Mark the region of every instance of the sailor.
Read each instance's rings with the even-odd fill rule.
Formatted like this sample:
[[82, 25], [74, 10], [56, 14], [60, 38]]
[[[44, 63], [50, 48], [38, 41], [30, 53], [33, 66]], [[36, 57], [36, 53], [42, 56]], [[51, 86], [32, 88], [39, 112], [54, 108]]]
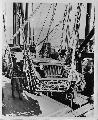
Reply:
[[93, 95], [94, 91], [94, 70], [93, 72], [90, 66], [87, 66], [85, 70], [85, 72], [84, 76], [86, 84], [84, 92], [86, 96], [91, 97], [89, 96]]

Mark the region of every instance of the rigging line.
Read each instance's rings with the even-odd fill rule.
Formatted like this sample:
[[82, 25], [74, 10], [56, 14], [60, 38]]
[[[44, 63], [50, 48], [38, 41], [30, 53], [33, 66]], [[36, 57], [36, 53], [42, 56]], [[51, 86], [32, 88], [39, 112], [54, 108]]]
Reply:
[[53, 32], [56, 27], [60, 26], [60, 24], [64, 21], [62, 20], [60, 21], [59, 22], [59, 23], [55, 25], [53, 29], [49, 32], [48, 36], [45, 37], [44, 40], [43, 40], [36, 45], [38, 46], [43, 42], [44, 42], [49, 35]]
[[77, 9], [77, 13], [75, 19], [74, 28], [73, 26], [74, 34], [75, 39], [74, 37], [73, 39], [73, 43], [72, 47], [73, 51], [72, 56], [72, 62], [71, 66], [73, 67], [74, 66], [76, 70], [76, 66], [75, 63], [76, 65], [75, 60], [75, 53], [77, 45], [77, 44], [79, 37], [79, 31], [80, 25], [81, 11], [81, 2], [80, 4], [78, 3]]
[[56, 25], [55, 26], [49, 33], [48, 36], [45, 37], [44, 40], [43, 40], [39, 43], [36, 45], [38, 46], [43, 42], [44, 42], [49, 35], [53, 32], [55, 28], [59, 26], [63, 21], [58, 21], [60, 22]]
[[64, 16], [62, 17], [64, 17], [63, 21], [63, 25], [62, 30], [63, 31], [62, 34], [61, 39], [62, 37], [61, 43], [60, 47], [61, 45], [61, 50], [62, 48], [63, 39], [64, 33], [64, 28], [66, 20], [65, 17], [67, 16], [68, 12], [68, 5], [66, 5], [66, 8], [64, 12]]
[[77, 12], [74, 25], [73, 30], [76, 32], [78, 32], [80, 25], [81, 12], [81, 3], [79, 4], [78, 2], [77, 11]]
[[48, 31], [46, 37], [47, 35], [47, 39], [48, 41], [48, 37], [51, 26], [54, 19], [55, 11], [56, 11], [57, 3], [56, 2], [55, 7], [53, 3], [53, 12], [52, 16], [49, 27]]
[[[73, 28], [72, 33], [71, 32], [69, 38], [70, 36], [70, 40], [75, 38], [73, 37], [76, 36], [77, 33], [77, 37], [79, 37], [79, 33], [78, 32], [80, 25], [81, 12], [81, 8], [82, 4], [80, 4], [82, 3], [78, 4], [77, 9], [78, 10], [76, 14], [75, 15], [75, 19]], [[73, 42], [74, 44], [74, 41]]]
[[50, 11], [52, 4], [51, 4], [48, 10], [48, 14], [47, 14], [43, 25], [38, 37], [37, 40], [38, 41], [41, 35], [43, 29], [45, 25], [48, 15], [50, 12]]
[[[69, 6], [66, 7], [68, 7], [67, 12], [65, 17], [67, 17], [67, 20], [64, 20], [67, 22], [66, 33], [66, 38], [68, 38], [69, 32], [70, 34], [69, 29], [69, 25], [71, 21], [70, 17], [70, 13], [72, 10], [72, 4], [71, 6], [69, 2]], [[67, 47], [68, 45], [68, 40], [66, 41], [67, 43]], [[63, 34], [64, 34], [64, 33], [63, 32]]]
[[[4, 11], [3, 16], [3, 25], [4, 37], [5, 42], [7, 43], [6, 34], [6, 26], [5, 22], [6, 20], [5, 15], [6, 17], [6, 11]], [[5, 58], [7, 47], [5, 51], [3, 52], [5, 52], [4, 55]]]
[[93, 23], [93, 27], [95, 27], [95, 5], [94, 7], [94, 18]]
[[36, 45], [38, 46], [43, 42], [47, 39], [46, 38], [48, 39], [48, 37], [50, 34], [52, 32], [57, 25], [58, 27], [61, 22], [60, 20], [60, 23], [55, 26], [51, 31], [51, 32], [49, 32], [52, 24], [55, 13], [57, 5], [57, 2], [55, 6], [56, 7], [54, 7], [52, 16], [49, 27], [46, 37], [43, 39], [45, 40], [43, 40], [39, 43]]
[[[67, 17], [67, 22], [66, 33], [66, 37], [67, 49], [69, 48], [69, 43], [70, 35], [69, 26], [71, 21], [70, 16], [70, 14], [72, 10], [72, 6], [69, 2], [68, 12]], [[68, 40], [68, 38], [69, 38], [69, 39]]]
[[21, 31], [23, 31], [24, 28], [27, 23], [31, 21], [29, 20], [31, 20], [33, 16], [41, 6], [42, 3], [40, 3], [40, 4], [30, 16], [26, 21], [25, 20], [23, 25], [21, 25], [21, 26], [15, 34], [11, 36], [13, 37], [10, 38], [10, 40], [14, 39], [14, 36], [15, 38], [17, 34]]

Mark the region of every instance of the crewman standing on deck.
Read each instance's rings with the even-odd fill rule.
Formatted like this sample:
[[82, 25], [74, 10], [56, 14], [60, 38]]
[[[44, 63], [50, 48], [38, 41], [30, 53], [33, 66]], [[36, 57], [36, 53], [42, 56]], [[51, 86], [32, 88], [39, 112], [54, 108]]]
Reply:
[[84, 92], [85, 95], [89, 97], [92, 95], [93, 95], [94, 91], [94, 72], [91, 68], [90, 66], [86, 66], [84, 77], [86, 82], [86, 86]]

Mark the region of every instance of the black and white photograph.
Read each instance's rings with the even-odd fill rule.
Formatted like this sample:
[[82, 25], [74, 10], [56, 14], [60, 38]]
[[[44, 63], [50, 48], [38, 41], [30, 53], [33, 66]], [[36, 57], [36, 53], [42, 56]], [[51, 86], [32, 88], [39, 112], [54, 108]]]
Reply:
[[94, 117], [94, 97], [95, 93], [94, 88], [94, 56], [95, 34], [95, 4], [92, 2], [60, 2], [32, 2], [34, 1], [29, 2], [21, 1], [17, 2], [11, 1], [5, 1], [2, 5], [2, 38], [2, 88], [2, 116], [5, 117], [43, 117], [65, 117], [63, 118], [72, 117], [74, 118], [79, 117]]

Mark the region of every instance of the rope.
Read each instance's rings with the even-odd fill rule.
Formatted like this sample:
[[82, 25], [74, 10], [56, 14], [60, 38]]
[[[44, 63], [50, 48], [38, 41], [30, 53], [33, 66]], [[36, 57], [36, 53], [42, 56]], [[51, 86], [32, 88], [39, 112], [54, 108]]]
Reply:
[[[29, 92], [32, 91], [33, 88], [33, 92], [35, 90], [36, 87], [36, 83], [37, 81], [36, 80], [39, 78], [37, 76], [35, 72], [35, 69], [31, 57], [29, 53], [30, 53], [30, 51], [27, 46], [26, 46], [27, 44], [26, 44], [27, 43], [27, 39], [25, 39], [25, 36], [23, 31], [23, 39], [24, 39], [24, 61], [26, 66], [25, 66], [25, 69], [26, 71], [25, 71], [27, 75], [27, 82], [28, 82], [28, 86], [26, 86], [26, 88], [24, 89], [29, 90]], [[25, 87], [25, 85], [24, 86]], [[28, 88], [27, 87], [28, 87]]]
[[[50, 21], [49, 30], [48, 28], [47, 36], [48, 37], [51, 26], [53, 21], [54, 21], [54, 17], [57, 5], [57, 2], [54, 7], [54, 3], [53, 6], [53, 12], [52, 17]], [[48, 39], [49, 38], [47, 38], [47, 39]]]
[[76, 16], [74, 26], [73, 28], [74, 34], [73, 36], [75, 36], [71, 38], [73, 38], [73, 46], [72, 44], [73, 48], [72, 59], [72, 66], [71, 64], [72, 68], [74, 66], [75, 68], [75, 52], [77, 43], [79, 39], [79, 31], [78, 31], [80, 27], [80, 23], [81, 13], [81, 5], [83, 4], [79, 3], [78, 2], [77, 10], [77, 14], [74, 16]]
[[[52, 17], [50, 21], [50, 25], [49, 25], [49, 28], [46, 37], [44, 38], [44, 40], [42, 40], [40, 43], [37, 44], [38, 47], [42, 43], [46, 40], [46, 38], [48, 39], [49, 34], [50, 35], [50, 33], [52, 33], [54, 29], [58, 26], [63, 22], [60, 21], [60, 23], [58, 24], [50, 31], [51, 26], [54, 19], [54, 15], [55, 15], [56, 7], [57, 7], [57, 2], [53, 10], [53, 14], [52, 14]], [[42, 31], [43, 29], [41, 30]], [[44, 26], [42, 28], [43, 28]], [[52, 4], [51, 4], [52, 5]], [[49, 12], [48, 12], [49, 13]], [[45, 22], [44, 23], [45, 23]], [[49, 31], [50, 31], [50, 32]]]
[[[59, 26], [61, 26], [59, 25], [63, 22], [62, 21], [58, 21], [60, 22], [56, 25], [55, 26], [49, 33], [48, 36]], [[45, 40], [43, 40], [36, 45], [38, 46], [46, 40], [47, 36], [43, 39]]]
[[48, 15], [50, 12], [50, 11], [52, 4], [51, 4], [48, 10], [48, 13], [44, 21], [44, 23], [42, 27], [38, 37], [37, 40], [38, 41], [40, 37], [41, 33], [42, 32], [46, 22]]
[[[61, 48], [62, 50], [62, 46], [64, 34], [65, 30], [64, 32], [65, 28], [65, 21], [67, 25], [66, 30], [66, 38], [67, 38], [67, 32], [69, 28], [69, 24], [71, 24], [68, 22], [71, 22], [71, 18], [70, 20], [69, 15], [72, 9], [72, 5], [71, 7], [69, 3], [69, 7], [67, 4], [64, 12], [63, 26], [62, 29], [63, 32], [62, 33], [61, 40], [62, 38], [61, 43]], [[68, 46], [68, 41], [66, 41], [67, 43]], [[67, 39], [66, 39], [66, 40], [67, 40]]]

